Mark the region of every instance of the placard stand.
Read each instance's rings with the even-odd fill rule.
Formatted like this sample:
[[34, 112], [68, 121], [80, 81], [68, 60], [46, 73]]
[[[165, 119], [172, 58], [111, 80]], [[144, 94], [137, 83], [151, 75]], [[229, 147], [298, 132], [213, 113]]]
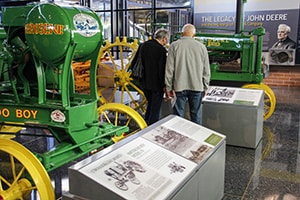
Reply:
[[248, 89], [227, 87], [211, 86], [203, 99], [202, 122], [203, 126], [214, 130], [226, 135], [226, 144], [251, 148], [256, 148], [262, 137], [263, 127], [264, 101], [264, 91], [256, 89]]
[[83, 199], [96, 200], [100, 199], [119, 200], [130, 199], [130, 200], [165, 199], [176, 200], [189, 199], [198, 200], [203, 199], [218, 200], [222, 199], [224, 192], [224, 185], [226, 137], [223, 135], [179, 117], [171, 115], [133, 135], [99, 152], [72, 166], [68, 169], [69, 179], [69, 192], [62, 195], [64, 200], [77, 199]]

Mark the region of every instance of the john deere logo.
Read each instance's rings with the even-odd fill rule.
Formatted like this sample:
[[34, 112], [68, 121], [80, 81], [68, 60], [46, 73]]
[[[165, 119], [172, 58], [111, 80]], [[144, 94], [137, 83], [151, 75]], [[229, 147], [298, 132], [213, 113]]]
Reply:
[[89, 15], [80, 13], [81, 14], [76, 14], [73, 18], [73, 22], [76, 30], [79, 34], [85, 37], [91, 37], [98, 33], [99, 31], [99, 25], [96, 19]]

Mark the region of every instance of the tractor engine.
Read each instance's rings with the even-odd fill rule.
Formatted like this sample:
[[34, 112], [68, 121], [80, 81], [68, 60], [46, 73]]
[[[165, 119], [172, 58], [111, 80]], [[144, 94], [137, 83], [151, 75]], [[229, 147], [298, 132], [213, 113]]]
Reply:
[[[23, 96], [38, 95], [39, 89], [44, 83], [48, 90], [59, 92], [62, 90], [63, 79], [67, 78], [62, 76], [63, 67], [71, 68], [71, 62], [76, 61], [83, 61], [90, 60], [92, 55], [99, 51], [99, 44], [102, 44], [102, 26], [97, 15], [88, 8], [79, 6], [60, 5], [49, 3], [38, 4], [32, 3], [25, 6], [4, 7], [2, 10], [2, 27], [0, 31], [1, 49], [2, 55], [0, 58], [1, 64], [0, 68], [1, 74], [0, 80], [5, 83], [1, 85], [0, 92], [9, 91], [17, 96], [17, 100]], [[70, 72], [67, 76], [72, 76]]]

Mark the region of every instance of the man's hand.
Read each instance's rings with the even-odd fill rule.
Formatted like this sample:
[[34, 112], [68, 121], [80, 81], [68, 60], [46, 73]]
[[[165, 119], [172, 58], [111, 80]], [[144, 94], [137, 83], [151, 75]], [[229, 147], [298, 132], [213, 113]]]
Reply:
[[168, 97], [170, 98], [174, 98], [174, 91], [172, 90], [170, 91], [166, 91]]
[[174, 98], [174, 91], [173, 90], [169, 91], [165, 90], [165, 97], [164, 98], [165, 102], [169, 100], [170, 99]]

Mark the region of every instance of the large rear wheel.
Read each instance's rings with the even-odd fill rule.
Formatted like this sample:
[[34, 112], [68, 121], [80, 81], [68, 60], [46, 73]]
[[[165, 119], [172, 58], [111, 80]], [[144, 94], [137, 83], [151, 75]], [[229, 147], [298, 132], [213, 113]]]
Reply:
[[115, 102], [123, 104], [128, 105], [135, 110], [141, 114], [144, 114], [146, 107], [147, 102], [143, 92], [138, 85], [131, 77], [131, 72], [129, 69], [130, 64], [136, 53], [138, 47], [138, 43], [137, 39], [132, 42], [127, 42], [127, 38], [125, 36], [121, 41], [118, 36], [113, 44], [108, 41], [106, 41], [104, 46], [100, 50], [100, 60], [97, 78], [98, 78], [98, 91], [100, 98], [101, 105], [103, 104]]

